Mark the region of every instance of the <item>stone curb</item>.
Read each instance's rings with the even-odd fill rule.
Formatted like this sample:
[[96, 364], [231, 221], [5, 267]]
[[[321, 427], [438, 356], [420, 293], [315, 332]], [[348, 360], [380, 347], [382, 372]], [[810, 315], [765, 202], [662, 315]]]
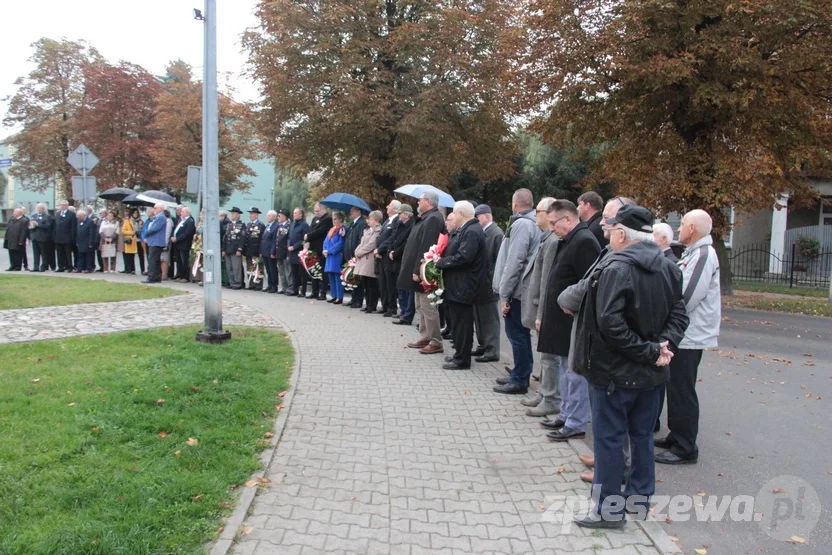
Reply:
[[[268, 470], [275, 455], [281, 438], [286, 426], [292, 402], [299, 378], [301, 366], [301, 350], [295, 334], [286, 324], [274, 316], [268, 315], [277, 322], [290, 339], [295, 353], [294, 362], [288, 392], [283, 398], [283, 406], [275, 422], [271, 447], [261, 454], [260, 461], [263, 466], [264, 472]], [[233, 546], [240, 528], [244, 523], [256, 496], [258, 487], [244, 489], [233, 512], [227, 520], [223, 531], [211, 550], [209, 555], [226, 555]], [[258, 306], [248, 305], [247, 306], [265, 314]], [[259, 473], [251, 475], [251, 480], [255, 480]]]

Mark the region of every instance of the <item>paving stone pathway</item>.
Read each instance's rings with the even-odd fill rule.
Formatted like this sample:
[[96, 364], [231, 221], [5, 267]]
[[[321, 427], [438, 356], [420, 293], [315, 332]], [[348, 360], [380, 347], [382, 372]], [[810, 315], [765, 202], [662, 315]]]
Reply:
[[[237, 554], [469, 554], [508, 553], [641, 555], [661, 553], [637, 524], [630, 521], [623, 531], [594, 532], [544, 521], [543, 514], [553, 495], [589, 494], [589, 487], [578, 479], [582, 468], [573, 445], [549, 443], [536, 420], [525, 417], [518, 397], [493, 394], [494, 378], [504, 375], [500, 364], [479, 364], [469, 371], [442, 371], [442, 355], [425, 356], [404, 345], [418, 336], [414, 327], [391, 326], [390, 319], [324, 303], [253, 292], [223, 290], [225, 323], [274, 327], [276, 319], [295, 339], [300, 372], [285, 427], [271, 464], [264, 472], [272, 483], [258, 493], [230, 551]], [[129, 306], [132, 316], [124, 329], [150, 328], [159, 320], [185, 324], [201, 322], [202, 300], [196, 285], [170, 285], [196, 294], [163, 299], [86, 305], [82, 314], [70, 312], [56, 323], [53, 308], [0, 311], [0, 342], [46, 339], [119, 330], [111, 317]], [[107, 277], [113, 281], [131, 281], [130, 276]]]

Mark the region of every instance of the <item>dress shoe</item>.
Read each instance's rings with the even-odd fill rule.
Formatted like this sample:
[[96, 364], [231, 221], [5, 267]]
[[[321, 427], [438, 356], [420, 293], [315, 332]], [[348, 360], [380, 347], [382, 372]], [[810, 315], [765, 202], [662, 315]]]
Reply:
[[452, 336], [451, 333], [442, 333], [441, 336], [443, 339], [448, 340], [452, 340]]
[[669, 449], [675, 445], [675, 441], [669, 438], [665, 437], [666, 438], [654, 439], [654, 446], [661, 449]]
[[349, 308], [355, 309], [359, 309], [362, 311], [364, 310], [360, 304], [353, 304], [351, 305], [346, 305], [344, 306], [349, 306]]
[[509, 374], [511, 374], [513, 372], [513, 368], [512, 368], [508, 366], [504, 366], [505, 371]]
[[559, 442], [564, 442], [570, 439], [581, 439], [585, 438], [585, 432], [581, 431], [565, 426], [560, 429], [546, 434], [550, 441]]
[[698, 460], [698, 456], [687, 458], [682, 458], [670, 451], [665, 451], [654, 455], [654, 458], [656, 463], [671, 465], [675, 465], [696, 464]]
[[491, 362], [495, 362], [500, 360], [499, 357], [491, 356], [476, 356], [475, 358], [476, 362], [484, 363]]
[[444, 353], [444, 348], [440, 345], [429, 344], [418, 351], [422, 354], [427, 354], [425, 355]]
[[335, 302], [336, 299], [334, 298], [332, 298], [328, 300], [327, 303], [331, 303]]
[[480, 347], [472, 351], [471, 355], [474, 357], [480, 357], [484, 355], [485, 353], [485, 349]]
[[[317, 300], [326, 301], [326, 295], [321, 295], [319, 296], [318, 296]], [[343, 301], [340, 303], [338, 304], [343, 304]]]
[[498, 393], [507, 394], [524, 394], [528, 392], [528, 386], [513, 382], [510, 382], [506, 384], [493, 387], [493, 391]]
[[398, 325], [406, 325], [408, 326], [412, 324], [412, 322], [411, 321], [401, 320], [396, 320], [391, 323]]
[[407, 347], [411, 348], [420, 349], [425, 347], [429, 345], [431, 340], [427, 339], [419, 339], [421, 340], [415, 342], [411, 342], [407, 344]]
[[468, 366], [462, 366], [457, 364], [453, 362], [449, 362], [444, 364], [443, 364], [442, 368], [446, 370], [466, 370], [470, 369], [470, 365]]
[[626, 520], [622, 514], [618, 520], [604, 520], [598, 515], [594, 514], [590, 514], [582, 517], [576, 517], [573, 521], [579, 526], [584, 528], [603, 529], [624, 529], [626, 522]]
[[590, 468], [594, 468], [595, 464], [595, 461], [594, 456], [579, 455], [579, 460], [580, 458], [581, 463]]
[[535, 393], [534, 396], [525, 398], [521, 401], [521, 405], [528, 407], [537, 407], [543, 399], [542, 395]]
[[95, 272], [99, 273], [103, 273], [105, 271], [102, 269], [97, 269], [99, 270], [95, 270]]
[[333, 305], [343, 305], [343, 300], [341, 299], [337, 299], [337, 300], [333, 302]]
[[498, 378], [495, 380], [498, 385], [505, 385], [509, 383], [510, 381], [510, 377], [500, 377], [502, 378]]
[[547, 418], [540, 421], [540, 426], [545, 429], [552, 430], [557, 430], [562, 428], [565, 426], [565, 422], [563, 420], [555, 419], [549, 419]]
[[158, 283], [160, 282], [147, 280], [142, 280], [141, 283], [146, 284], [151, 284]]
[[383, 313], [383, 317], [388, 318], [393, 317], [394, 315], [394, 313], [389, 311]]
[[525, 415], [531, 417], [542, 417], [560, 413], [559, 409], [558, 409], [549, 405], [540, 404], [537, 406], [526, 410]]
[[447, 356], [445, 357], [444, 358], [444, 362], [447, 363], [453, 362], [454, 358], [451, 356]]
[[580, 479], [585, 482], [588, 483], [592, 483], [594, 479], [594, 470], [587, 470], [589, 471], [582, 472], [580, 475]]

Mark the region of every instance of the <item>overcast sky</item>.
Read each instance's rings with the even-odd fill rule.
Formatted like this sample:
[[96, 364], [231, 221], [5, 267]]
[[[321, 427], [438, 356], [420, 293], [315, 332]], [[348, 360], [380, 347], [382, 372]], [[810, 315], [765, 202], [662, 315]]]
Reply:
[[[126, 2], [115, 0], [80, 0], [73, 2], [62, 0], [18, 0], [4, 3], [1, 13], [3, 28], [0, 32], [0, 99], [16, 93], [14, 82], [17, 77], [27, 75], [34, 67], [27, 61], [33, 52], [30, 45], [42, 37], [89, 41], [110, 62], [123, 60], [138, 64], [155, 74], [162, 74], [168, 61], [179, 58], [192, 65], [201, 77], [203, 54], [203, 24], [193, 19], [193, 8], [203, 9], [203, 0], [144, 0], [140, 2]], [[255, 100], [257, 96], [256, 84], [239, 75], [247, 59], [240, 51], [240, 35], [248, 27], [255, 25], [254, 9], [257, 0], [217, 0], [218, 20], [218, 71], [234, 73], [232, 84], [237, 91], [236, 98], [240, 100]], [[8, 102], [0, 100], [0, 123], [5, 116]], [[0, 139], [15, 130], [3, 128], [0, 134]]]

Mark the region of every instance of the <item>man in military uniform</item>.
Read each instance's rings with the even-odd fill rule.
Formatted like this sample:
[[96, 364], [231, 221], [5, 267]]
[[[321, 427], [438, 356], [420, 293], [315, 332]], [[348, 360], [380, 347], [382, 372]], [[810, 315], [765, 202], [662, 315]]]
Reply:
[[230, 211], [230, 220], [226, 225], [226, 230], [222, 241], [222, 250], [225, 258], [230, 287], [232, 289], [243, 289], [243, 253], [246, 243], [246, 227], [240, 219], [242, 212], [238, 207], [233, 207]]
[[[258, 220], [261, 213], [257, 207], [251, 207], [249, 211], [250, 222], [246, 226], [246, 239], [243, 253], [245, 257], [246, 268], [253, 267], [261, 255], [261, 251], [260, 247], [262, 235], [265, 229], [265, 225]], [[251, 281], [248, 286], [249, 289], [262, 289], [263, 279], [257, 282]], [[262, 276], [266, 269], [261, 265], [260, 274]]]

